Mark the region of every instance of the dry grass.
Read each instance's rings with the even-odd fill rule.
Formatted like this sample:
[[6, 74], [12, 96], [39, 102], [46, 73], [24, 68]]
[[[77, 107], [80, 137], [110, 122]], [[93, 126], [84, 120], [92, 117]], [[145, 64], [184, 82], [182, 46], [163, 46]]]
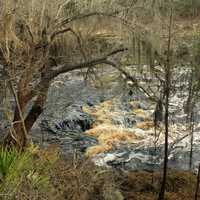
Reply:
[[[121, 188], [123, 194], [126, 198], [128, 200], [153, 200], [157, 198], [159, 189], [160, 189], [160, 183], [161, 179], [160, 174], [159, 172], [152, 174], [153, 173], [143, 172], [131, 172], [126, 175], [127, 176], [121, 177], [120, 178], [122, 183], [120, 188]], [[171, 170], [168, 174], [167, 182], [166, 195], [166, 200], [193, 200], [194, 198], [195, 187], [196, 181], [196, 177], [192, 174], [188, 172], [172, 171]]]
[[113, 144], [117, 143], [115, 144], [122, 142], [133, 143], [136, 139], [137, 141], [137, 138], [135, 134], [131, 131], [123, 130], [124, 129], [120, 130], [118, 127], [118, 129], [116, 128], [112, 128], [114, 129], [109, 129], [104, 133], [101, 134], [98, 138], [99, 142], [103, 144]]
[[114, 101], [116, 100], [112, 99], [114, 100], [110, 100], [104, 101], [104, 102], [100, 104], [95, 106], [94, 108], [86, 107], [83, 108], [84, 111], [90, 114], [94, 117], [96, 118], [94, 125], [93, 125], [94, 127], [100, 124], [112, 124], [112, 118], [113, 116], [118, 114], [119, 113], [114, 113]]
[[[45, 150], [37, 149], [33, 152], [34, 162], [29, 164], [28, 168], [33, 167], [33, 171], [34, 175], [31, 179], [37, 176], [46, 177], [48, 173], [48, 181], [41, 185], [36, 184], [32, 181], [30, 181], [30, 175], [27, 177], [23, 175], [22, 178], [18, 184], [18, 189], [14, 196], [5, 195], [2, 199], [9, 200], [28, 200], [32, 199], [37, 200], [154, 200], [158, 195], [161, 179], [160, 172], [153, 173], [143, 172], [125, 172], [102, 168], [94, 165], [89, 159], [87, 160], [79, 159], [77, 155], [73, 157], [68, 157], [67, 159], [63, 159], [59, 154], [58, 150], [54, 145]], [[176, 171], [169, 171], [167, 179], [166, 196], [166, 200], [193, 200], [196, 183], [196, 176], [188, 172]], [[34, 173], [35, 168], [40, 173], [38, 174]]]
[[103, 125], [99, 125], [94, 128], [87, 131], [86, 132], [87, 134], [98, 137], [102, 142], [103, 144], [104, 142], [104, 137], [106, 140], [106, 135], [109, 136], [109, 135], [112, 136], [116, 136], [117, 138], [118, 134], [120, 137], [120, 135], [125, 136], [127, 135], [127, 139], [133, 139], [133, 140], [137, 139], [137, 138], [132, 130], [127, 129], [112, 125], [102, 124]]
[[[90, 157], [94, 156], [97, 154], [110, 151], [118, 147], [122, 144], [132, 144], [140, 142], [147, 137], [151, 138], [151, 136], [155, 137], [154, 123], [150, 117], [148, 111], [143, 110], [138, 108], [140, 103], [137, 101], [132, 101], [131, 104], [134, 109], [133, 111], [136, 115], [136, 118], [141, 118], [142, 122], [138, 122], [135, 126], [135, 129], [133, 128], [130, 129], [118, 126], [119, 125], [114, 124], [113, 119], [117, 118], [120, 114], [121, 116], [123, 112], [115, 108], [116, 102], [115, 104], [116, 99], [106, 101], [94, 107], [84, 107], [84, 111], [90, 114], [96, 118], [94, 125], [93, 123], [93, 128], [85, 132], [85, 133], [93, 136], [97, 138], [99, 143], [97, 146], [94, 146], [87, 149], [86, 155]], [[177, 137], [177, 132], [180, 133], [179, 129], [170, 127], [170, 141], [174, 141]], [[156, 131], [161, 132], [158, 142], [159, 144], [163, 143], [164, 136], [162, 133], [163, 128], [161, 124]]]
[[133, 133], [135, 132], [125, 129], [123, 129], [119, 127], [111, 125], [100, 125], [96, 127], [85, 132], [88, 134], [97, 137], [99, 142], [99, 145], [92, 147], [88, 148], [86, 154], [88, 156], [93, 156], [99, 153], [106, 152], [110, 150], [117, 145], [121, 144], [122, 143], [136, 143], [138, 140], [137, 136]]
[[145, 121], [150, 120], [150, 117], [148, 113], [142, 109], [133, 109], [133, 113], [134, 113], [139, 117], [144, 119]]
[[[103, 199], [107, 200], [106, 196], [108, 192], [113, 194], [117, 192], [117, 187], [114, 180], [114, 175], [111, 171], [104, 169], [99, 168], [95, 166], [88, 160], [70, 159], [66, 161], [60, 160], [56, 165], [51, 175], [51, 179], [53, 184], [57, 191], [57, 199], [62, 200], [62, 199], [69, 200], [67, 199], [74, 200], [103, 200]], [[114, 200], [113, 198], [109, 200]]]
[[144, 130], [148, 130], [154, 127], [154, 125], [153, 121], [143, 121], [145, 122], [141, 122], [136, 125], [136, 127]]
[[[40, 196], [40, 193], [36, 194], [36, 189], [31, 188], [26, 186], [21, 188], [20, 193], [24, 195], [19, 200], [31, 199], [56, 200], [56, 199], [63, 200], [117, 200], [153, 200], [157, 197], [160, 186], [161, 177], [159, 172], [153, 174], [146, 172], [119, 172], [105, 169], [96, 166], [88, 160], [73, 159], [70, 158], [66, 160], [61, 159], [56, 162], [50, 173], [50, 182], [52, 190]], [[166, 200], [193, 200], [195, 188], [196, 180], [196, 176], [188, 172], [170, 171], [167, 179]], [[33, 196], [34, 193], [37, 196]]]
[[[88, 148], [86, 155], [91, 157], [92, 156], [97, 155], [95, 154], [106, 152], [111, 150], [118, 145], [122, 144], [123, 143], [129, 144], [133, 143], [137, 143], [141, 138], [137, 137], [133, 130], [125, 128], [123, 128], [114, 124], [112, 119], [120, 115], [120, 111], [116, 110], [114, 106], [116, 101], [114, 98], [113, 100], [109, 100], [102, 103], [92, 108], [90, 107], [84, 107], [84, 112], [86, 112], [92, 115], [96, 119], [94, 125], [93, 123], [93, 128], [85, 132], [86, 134], [91, 135], [97, 138], [99, 142], [99, 145]], [[146, 112], [142, 109], [138, 109], [139, 105], [139, 102], [135, 101], [134, 101], [130, 104], [135, 108], [136, 108], [134, 111], [138, 116], [144, 118], [146, 121], [138, 125], [137, 127], [146, 130], [150, 128], [152, 128], [153, 124], [151, 121], [148, 121], [148, 116]]]
[[88, 157], [92, 157], [98, 154], [106, 152], [112, 150], [113, 147], [110, 145], [97, 145], [95, 146], [89, 147], [86, 152], [86, 156]]

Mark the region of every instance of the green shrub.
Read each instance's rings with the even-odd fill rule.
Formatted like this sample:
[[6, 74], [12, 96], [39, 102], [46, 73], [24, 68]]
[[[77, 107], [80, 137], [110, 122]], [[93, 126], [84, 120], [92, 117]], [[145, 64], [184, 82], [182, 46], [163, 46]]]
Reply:
[[16, 161], [18, 160], [19, 154], [15, 149], [8, 149], [10, 150], [6, 149], [6, 150], [2, 148], [1, 147], [0, 154], [0, 173], [1, 181], [3, 181], [3, 180], [6, 176], [11, 168], [14, 166]]
[[[28, 148], [23, 152], [19, 152], [15, 149], [1, 149], [0, 154], [0, 172], [1, 176], [0, 189], [0, 194], [3, 194], [4, 199], [23, 199], [23, 197], [19, 197], [21, 191], [30, 191], [30, 195], [43, 194], [50, 190], [51, 186], [49, 179], [49, 173], [51, 168], [52, 168], [58, 157], [58, 153], [52, 153], [47, 151], [38, 150], [34, 147], [30, 147], [32, 148]], [[49, 152], [47, 153], [42, 153], [44, 152]]]

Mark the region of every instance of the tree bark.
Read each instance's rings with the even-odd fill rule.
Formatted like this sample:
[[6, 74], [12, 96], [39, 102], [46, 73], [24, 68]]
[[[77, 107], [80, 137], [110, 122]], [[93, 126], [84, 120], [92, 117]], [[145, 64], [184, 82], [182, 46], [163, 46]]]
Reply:
[[169, 125], [169, 101], [171, 85], [171, 49], [172, 31], [172, 25], [173, 15], [172, 10], [171, 8], [169, 27], [168, 43], [167, 52], [167, 57], [165, 67], [165, 86], [164, 90], [165, 100], [165, 135], [164, 154], [164, 161], [163, 172], [163, 176], [160, 190], [158, 198], [158, 200], [164, 200], [165, 194], [166, 182], [167, 176], [168, 158], [168, 141], [169, 129], [168, 131]]
[[190, 132], [191, 136], [190, 141], [190, 149], [189, 164], [189, 169], [191, 170], [192, 169], [193, 161], [193, 149], [194, 135], [194, 115], [193, 117], [194, 114], [192, 109], [190, 119]]
[[165, 104], [165, 137], [164, 154], [164, 160], [163, 173], [163, 177], [160, 191], [159, 195], [158, 200], [164, 200], [165, 190], [167, 174], [168, 158], [168, 135], [169, 129], [168, 131], [169, 123], [169, 97], [170, 93], [169, 82], [169, 72], [167, 72], [166, 77], [167, 86], [166, 87], [166, 91], [165, 95], [166, 93], [165, 99], [166, 97]]
[[42, 112], [43, 111], [43, 107], [47, 97], [48, 88], [49, 88], [50, 81], [49, 81], [45, 79], [41, 82], [42, 86], [38, 92], [38, 94], [36, 100], [35, 100], [31, 109], [27, 115], [25, 119], [24, 119], [22, 115], [23, 115], [22, 111], [24, 111], [26, 107], [28, 102], [32, 99], [31, 96], [26, 97], [25, 95], [24, 98], [18, 98], [18, 97], [22, 96], [19, 90], [17, 99], [16, 102], [18, 102], [16, 106], [15, 111], [13, 123], [13, 126], [9, 131], [4, 141], [4, 145], [9, 147], [14, 146], [18, 149], [22, 149], [27, 146], [29, 142], [28, 139], [28, 134], [30, 131], [32, 127]]
[[[50, 83], [54, 78], [60, 74], [69, 72], [75, 70], [86, 68], [90, 68], [100, 64], [107, 64], [107, 58], [120, 52], [126, 51], [128, 48], [123, 48], [110, 52], [110, 53], [99, 58], [94, 59], [90, 61], [85, 62], [73, 65], [63, 65], [50, 68], [46, 68], [46, 71], [42, 73], [42, 78], [39, 84], [37, 84], [33, 90], [29, 91], [26, 90], [26, 94], [24, 94], [24, 90], [18, 90], [18, 94], [15, 94], [13, 87], [11, 87], [14, 97], [15, 95], [16, 106], [14, 116], [13, 125], [4, 141], [4, 145], [9, 146], [15, 146], [20, 149], [23, 149], [28, 143], [28, 137], [27, 133], [29, 133], [32, 127], [42, 112], [43, 111], [43, 107], [47, 97], [47, 94]], [[24, 116], [26, 109], [27, 104], [34, 98], [32, 97], [37, 97], [31, 109], [27, 115], [24, 120]]]
[[199, 165], [197, 179], [196, 189], [195, 194], [195, 200], [198, 200], [199, 194], [200, 180], [200, 163]]

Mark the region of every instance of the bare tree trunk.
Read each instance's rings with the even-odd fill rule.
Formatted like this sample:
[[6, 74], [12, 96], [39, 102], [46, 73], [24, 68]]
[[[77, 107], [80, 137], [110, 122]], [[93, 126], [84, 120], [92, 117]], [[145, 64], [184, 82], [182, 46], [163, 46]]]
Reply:
[[159, 193], [158, 200], [164, 200], [166, 184], [167, 173], [168, 159], [168, 137], [169, 129], [168, 131], [169, 125], [169, 99], [170, 95], [171, 77], [171, 43], [172, 37], [171, 39], [172, 33], [172, 23], [173, 17], [172, 10], [171, 8], [170, 19], [169, 28], [168, 43], [167, 54], [167, 58], [165, 66], [165, 86], [164, 90], [165, 98], [165, 116], [164, 120], [165, 124], [165, 135], [164, 154], [164, 162], [163, 171], [163, 175], [160, 192]]
[[27, 145], [27, 131], [25, 126], [24, 119], [21, 118], [19, 112], [20, 112], [16, 105], [15, 112], [15, 116], [13, 121], [12, 126], [9, 130], [5, 139], [4, 140], [4, 146], [9, 147], [14, 146], [19, 149], [21, 149]]
[[193, 199], [198, 200], [199, 194], [200, 180], [200, 163], [199, 165], [197, 179], [196, 189], [195, 194], [195, 198]]
[[192, 169], [193, 159], [193, 148], [194, 134], [194, 116], [192, 115], [194, 115], [193, 111], [191, 111], [190, 122], [190, 132], [191, 136], [190, 143], [190, 150], [189, 165], [189, 169], [191, 170]]
[[169, 119], [169, 101], [170, 89], [169, 85], [170, 81], [169, 72], [167, 72], [166, 75], [166, 88], [165, 95], [166, 93], [165, 100], [165, 137], [164, 154], [164, 158], [163, 175], [162, 182], [160, 191], [159, 195], [158, 200], [164, 200], [165, 189], [166, 183], [167, 173], [168, 157], [168, 135]]
[[9, 147], [14, 145], [15, 146], [20, 149], [22, 149], [22, 147], [26, 146], [27, 140], [27, 132], [23, 115], [23, 110], [24, 110], [26, 105], [24, 102], [23, 98], [21, 98], [23, 94], [23, 92], [20, 93], [20, 90], [17, 94], [16, 92], [13, 85], [11, 81], [9, 81], [9, 87], [14, 97], [16, 106], [15, 107], [14, 120], [13, 118], [12, 129], [11, 127], [4, 141], [4, 145]]
[[184, 109], [186, 114], [187, 114], [186, 122], [188, 125], [188, 130], [191, 138], [190, 139], [190, 149], [189, 164], [189, 168], [191, 171], [192, 167], [193, 151], [193, 147], [194, 133], [193, 135], [194, 129], [194, 115], [193, 108], [195, 103], [194, 102], [194, 91], [193, 84], [194, 70], [192, 69], [190, 76], [189, 82], [188, 85], [189, 86], [188, 91], [188, 96], [186, 104]]
[[24, 120], [22, 114], [23, 116], [22, 110], [24, 110], [27, 105], [28, 100], [26, 98], [22, 99], [21, 98], [17, 99], [16, 100], [17, 104], [15, 110], [15, 114], [13, 122], [13, 127], [12, 127], [4, 141], [4, 145], [7, 146], [14, 146], [19, 149], [22, 149], [28, 145], [29, 141], [28, 142], [29, 137], [28, 133], [29, 133], [32, 127], [40, 115], [42, 113], [44, 104], [46, 100], [49, 85], [49, 81], [47, 81], [43, 83], [43, 86], [38, 95], [31, 109], [27, 115], [25, 119]]

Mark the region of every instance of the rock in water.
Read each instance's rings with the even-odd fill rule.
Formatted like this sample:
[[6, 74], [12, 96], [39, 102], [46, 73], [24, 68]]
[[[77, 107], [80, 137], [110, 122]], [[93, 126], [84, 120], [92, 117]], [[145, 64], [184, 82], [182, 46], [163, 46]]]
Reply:
[[45, 133], [46, 138], [44, 142], [48, 145], [54, 143], [59, 145], [62, 151], [65, 155], [73, 154], [75, 152], [79, 154], [80, 155], [84, 155], [84, 153], [88, 147], [92, 146], [97, 144], [97, 140], [94, 137], [85, 135], [83, 132], [91, 128], [92, 123], [93, 125], [94, 119], [88, 114], [83, 112], [82, 107], [78, 105], [71, 105], [61, 110], [57, 110], [57, 112], [47, 112], [43, 114], [40, 125], [41, 128], [43, 133]]
[[60, 112], [58, 111], [51, 114], [53, 115], [43, 115], [43, 119], [41, 121], [41, 126], [42, 130], [49, 131], [50, 131], [56, 134], [64, 132], [79, 132], [77, 133], [83, 132], [91, 128], [92, 123], [93, 125], [94, 119], [88, 114], [83, 112], [82, 107], [78, 105], [72, 105], [63, 110]]

